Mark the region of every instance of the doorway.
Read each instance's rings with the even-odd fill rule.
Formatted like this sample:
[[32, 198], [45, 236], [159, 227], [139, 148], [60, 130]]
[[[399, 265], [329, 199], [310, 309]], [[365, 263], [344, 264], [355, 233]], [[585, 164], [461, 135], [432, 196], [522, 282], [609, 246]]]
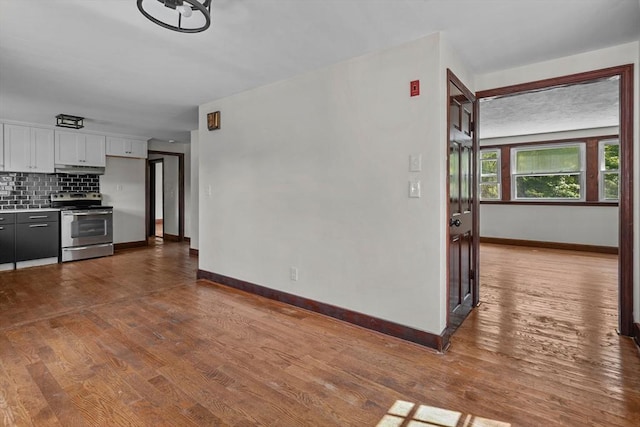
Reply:
[[162, 239], [164, 236], [164, 158], [149, 160], [150, 166], [150, 222], [148, 236]]
[[[479, 100], [502, 96], [506, 96], [586, 83], [604, 79], [615, 78], [619, 79], [619, 136], [619, 166], [618, 239], [618, 332], [623, 335], [631, 336], [633, 332], [633, 317], [632, 313], [633, 289], [633, 141], [633, 64], [604, 69], [494, 89], [481, 91], [476, 94]], [[506, 172], [511, 173], [508, 168]]]
[[184, 183], [184, 153], [180, 153], [160, 151], [149, 151], [149, 159], [147, 163], [146, 196], [147, 194], [146, 211], [147, 239], [153, 239], [160, 238], [164, 241], [184, 241], [184, 208], [185, 204]]

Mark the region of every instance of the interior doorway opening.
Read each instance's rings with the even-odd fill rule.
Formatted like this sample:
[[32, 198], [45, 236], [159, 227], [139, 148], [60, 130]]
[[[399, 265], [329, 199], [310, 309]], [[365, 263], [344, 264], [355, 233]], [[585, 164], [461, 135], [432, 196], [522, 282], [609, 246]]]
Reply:
[[180, 242], [184, 240], [184, 225], [185, 219], [184, 208], [185, 204], [184, 183], [184, 153], [179, 153], [159, 151], [149, 151], [149, 158], [147, 166], [147, 182], [146, 186], [147, 202], [147, 211], [146, 218], [148, 239], [163, 239], [160, 241], [175, 241]]
[[[617, 234], [618, 270], [617, 284], [618, 296], [618, 330], [620, 334], [631, 336], [633, 329], [632, 304], [633, 298], [633, 192], [632, 186], [633, 168], [633, 95], [632, 91], [633, 65], [622, 66], [528, 83], [478, 92], [477, 96], [479, 100], [530, 93], [611, 79], [618, 81], [616, 110], [619, 127], [618, 135], [604, 135], [604, 142], [617, 139], [619, 147], [617, 178], [619, 196], [617, 212], [617, 225], [613, 232]], [[492, 206], [493, 203], [507, 205], [512, 209], [529, 209], [532, 205], [531, 200], [526, 200], [526, 194], [522, 190], [518, 173], [522, 172], [522, 176], [535, 176], [537, 172], [517, 170], [516, 163], [522, 159], [518, 157], [519, 150], [513, 146], [508, 150], [496, 150], [497, 155], [502, 155], [501, 172], [509, 175], [509, 179], [496, 182], [501, 199], [507, 197], [508, 201], [484, 201], [482, 206]], [[595, 150], [590, 157], [583, 153], [584, 169], [580, 171], [562, 171], [565, 175], [570, 174], [577, 176], [574, 181], [580, 180], [587, 188], [588, 181], [599, 182], [603, 188], [606, 183], [601, 177], [611, 171], [602, 168], [604, 161], [598, 157], [598, 151], [602, 145], [592, 144], [591, 151]], [[585, 193], [581, 194], [578, 200], [566, 201], [571, 205], [589, 205], [585, 209], [604, 209], [607, 204], [603, 199], [604, 191], [591, 189], [588, 195], [585, 188]], [[564, 141], [552, 141], [548, 148], [557, 147], [578, 138], [571, 137]], [[481, 181], [488, 178], [481, 170], [478, 176]], [[484, 124], [481, 115], [480, 126], [481, 139]], [[557, 201], [548, 200], [547, 205], [558, 205]], [[548, 170], [537, 175], [549, 174]], [[481, 221], [486, 212], [481, 212]], [[523, 223], [523, 228], [532, 225]], [[479, 110], [482, 115], [482, 102]], [[481, 153], [480, 162], [484, 159]], [[592, 228], [598, 224], [591, 224]]]
[[162, 239], [164, 236], [164, 179], [164, 163], [163, 159], [155, 159], [150, 161], [151, 165], [151, 183], [150, 187], [152, 198], [151, 204], [152, 210], [151, 217], [155, 224], [153, 236]]

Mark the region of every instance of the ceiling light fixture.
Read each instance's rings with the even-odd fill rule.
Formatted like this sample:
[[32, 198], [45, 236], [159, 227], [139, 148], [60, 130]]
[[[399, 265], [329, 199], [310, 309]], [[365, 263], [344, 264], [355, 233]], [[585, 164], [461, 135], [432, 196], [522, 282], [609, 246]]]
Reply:
[[56, 126], [61, 127], [77, 129], [80, 129], [84, 127], [83, 122], [84, 118], [82, 117], [65, 114], [60, 114], [56, 116], [57, 122]]
[[210, 26], [211, 0], [137, 0], [137, 6], [141, 13], [148, 19], [158, 25], [174, 31], [186, 33], [195, 33], [204, 31]]

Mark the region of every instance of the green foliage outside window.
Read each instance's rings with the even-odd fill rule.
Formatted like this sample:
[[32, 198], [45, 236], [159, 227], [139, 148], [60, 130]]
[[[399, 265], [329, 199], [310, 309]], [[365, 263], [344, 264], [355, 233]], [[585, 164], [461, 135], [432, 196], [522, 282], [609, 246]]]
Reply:
[[582, 198], [581, 181], [581, 147], [576, 145], [568, 146], [517, 150], [515, 156], [515, 171], [516, 199], [557, 199], [578, 200]]
[[500, 200], [500, 195], [499, 176], [500, 164], [499, 151], [494, 149], [495, 150], [482, 150], [480, 153], [480, 200]]
[[580, 175], [543, 175], [541, 176], [522, 176], [516, 177], [516, 197], [530, 199], [580, 199]]
[[617, 200], [619, 197], [619, 142], [604, 142], [602, 153], [603, 158], [601, 161], [602, 187], [602, 198], [605, 200]]

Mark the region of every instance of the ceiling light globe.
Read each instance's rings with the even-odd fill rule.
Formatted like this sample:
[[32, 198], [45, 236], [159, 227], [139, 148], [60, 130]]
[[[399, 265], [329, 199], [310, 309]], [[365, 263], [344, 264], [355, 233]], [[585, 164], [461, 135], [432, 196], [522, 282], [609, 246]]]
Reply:
[[181, 15], [186, 18], [188, 18], [192, 16], [192, 10], [190, 6], [185, 4], [180, 6], [179, 6], [176, 8]]

